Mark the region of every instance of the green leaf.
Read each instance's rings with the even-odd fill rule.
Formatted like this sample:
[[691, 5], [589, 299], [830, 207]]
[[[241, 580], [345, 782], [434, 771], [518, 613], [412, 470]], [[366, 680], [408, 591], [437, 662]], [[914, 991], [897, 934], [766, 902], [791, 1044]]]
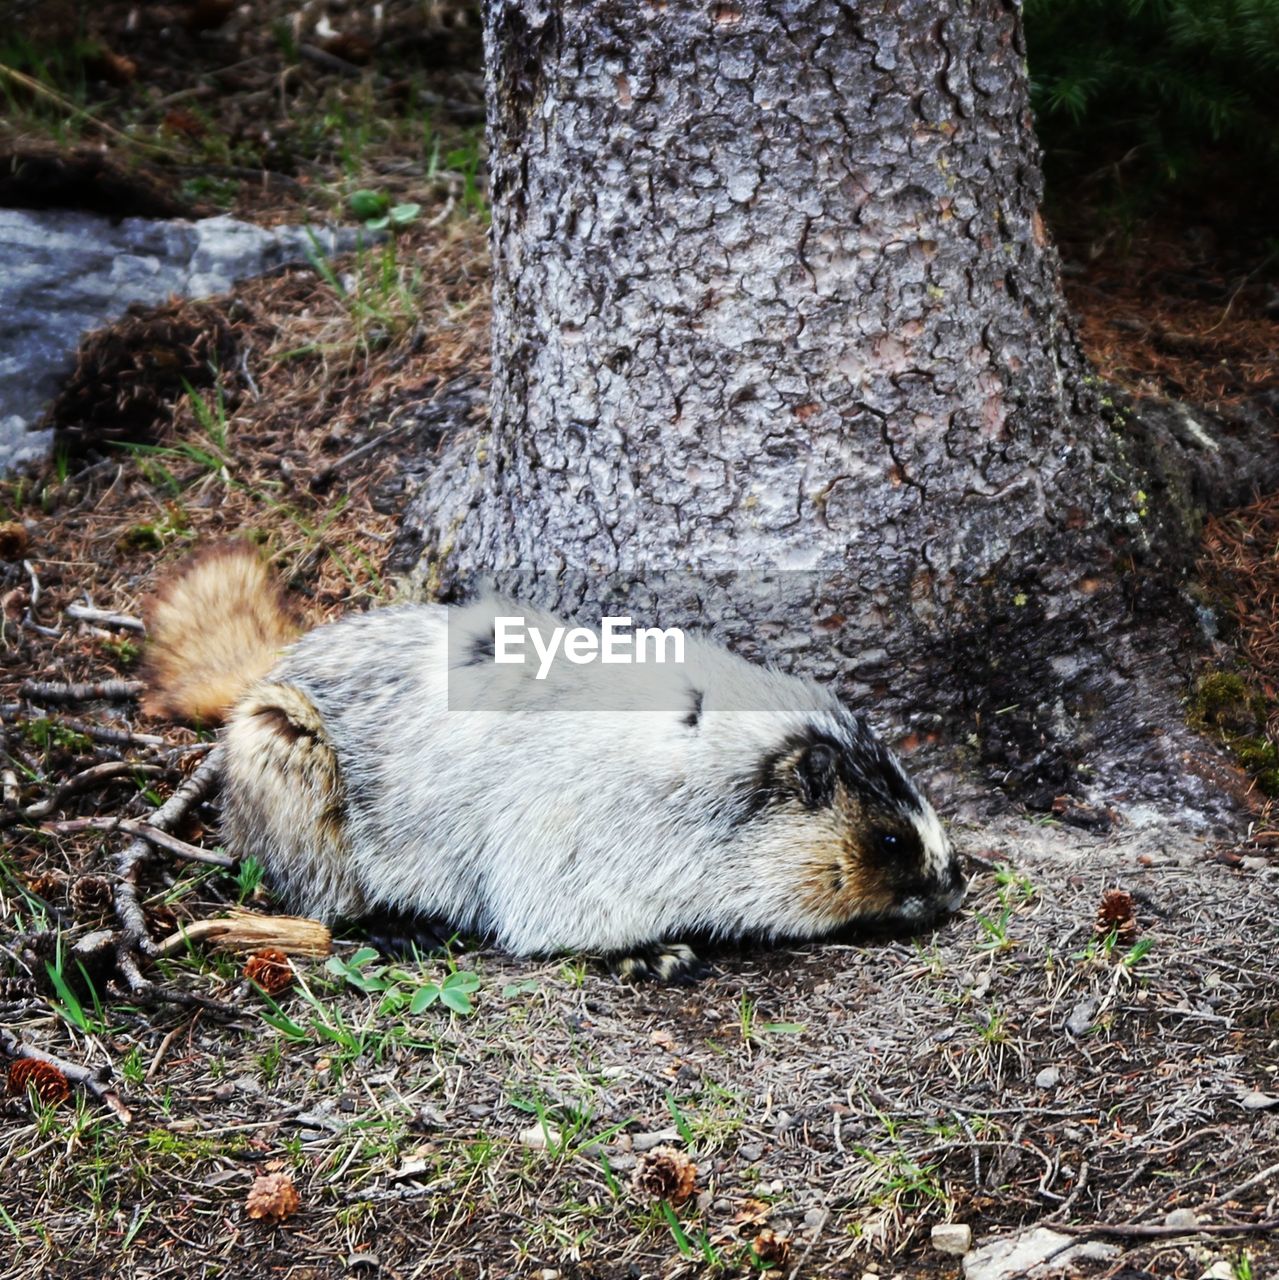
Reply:
[[386, 194], [368, 189], [361, 189], [354, 192], [348, 197], [347, 204], [353, 216], [362, 221], [378, 217], [386, 212], [390, 204], [389, 198]]
[[469, 995], [466, 989], [446, 983], [440, 994], [441, 1001], [451, 1010], [459, 1014], [468, 1015], [473, 1012], [473, 1006]]
[[409, 1005], [410, 1013], [414, 1015], [420, 1014], [442, 997], [443, 993], [438, 985], [433, 983], [428, 983], [420, 988], [414, 995]]
[[390, 219], [398, 227], [406, 226], [420, 215], [422, 207], [419, 203], [412, 202], [395, 205], [390, 211]]
[[53, 965], [46, 961], [46, 970], [61, 999], [60, 1002], [51, 1002], [64, 1019], [82, 1031], [87, 1032], [91, 1029], [87, 1017], [79, 1000], [64, 979], [60, 971]]

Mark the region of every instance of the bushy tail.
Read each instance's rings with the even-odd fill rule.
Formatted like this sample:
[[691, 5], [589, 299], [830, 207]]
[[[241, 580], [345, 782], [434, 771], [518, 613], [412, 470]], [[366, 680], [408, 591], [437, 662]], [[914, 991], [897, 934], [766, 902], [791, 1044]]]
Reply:
[[247, 544], [229, 544], [203, 553], [186, 564], [176, 577], [162, 587], [148, 607], [149, 646], [144, 676], [149, 687], [142, 706], [150, 715], [219, 723], [253, 683], [267, 674], [302, 629], [294, 610], [256, 551]]

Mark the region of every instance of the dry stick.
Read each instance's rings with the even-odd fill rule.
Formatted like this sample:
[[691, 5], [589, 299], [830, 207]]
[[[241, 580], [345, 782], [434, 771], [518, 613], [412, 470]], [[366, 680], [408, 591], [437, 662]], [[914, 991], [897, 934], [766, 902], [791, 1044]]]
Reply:
[[1248, 1179], [1211, 1200], [1200, 1208], [1206, 1209], [1217, 1207], [1236, 1197], [1257, 1184], [1266, 1180], [1279, 1172], [1279, 1162], [1266, 1168]]
[[324, 68], [352, 78], [360, 78], [365, 74], [362, 68], [346, 60], [314, 46], [302, 43], [298, 48], [298, 52], [302, 58]]
[[132, 631], [141, 634], [145, 634], [146, 628], [144, 623], [138, 618], [82, 604], [72, 603], [66, 607], [65, 612], [68, 616], [76, 620], [103, 624], [119, 629]]
[[5, 1027], [0, 1026], [0, 1051], [12, 1058], [25, 1058], [44, 1063], [53, 1067], [69, 1080], [86, 1089], [112, 1109], [124, 1124], [129, 1124], [133, 1117], [114, 1091], [107, 1087], [106, 1081], [110, 1074], [109, 1064], [91, 1070], [40, 1050], [21, 1040]]
[[124, 979], [132, 999], [140, 1003], [159, 1002], [210, 1012], [229, 1020], [239, 1016], [239, 1011], [228, 1003], [193, 992], [171, 991], [153, 982], [142, 974], [133, 955], [125, 945], [117, 948], [116, 961], [119, 972]]
[[128, 700], [138, 698], [144, 691], [146, 686], [143, 681], [120, 680], [80, 683], [44, 682], [28, 680], [20, 688], [20, 696], [32, 700], [40, 700], [60, 703], [99, 700]]
[[218, 949], [250, 953], [266, 948], [279, 949], [288, 955], [325, 956], [332, 952], [331, 932], [320, 922], [311, 918], [276, 915], [264, 915], [233, 908], [228, 916], [197, 920], [187, 924], [157, 944], [156, 955], [165, 957], [184, 952], [193, 942], [204, 941]]
[[22, 813], [23, 819], [38, 820], [53, 811], [66, 797], [98, 786], [124, 776], [154, 776], [166, 772], [163, 766], [151, 764], [142, 764], [125, 761], [107, 761], [84, 770], [58, 786], [46, 799], [28, 806]]
[[1075, 1235], [1097, 1235], [1136, 1239], [1159, 1239], [1203, 1235], [1222, 1236], [1271, 1232], [1279, 1229], [1279, 1217], [1272, 1217], [1255, 1223], [1204, 1224], [1191, 1227], [1134, 1223], [1112, 1224], [1054, 1224], [1052, 1230]]
[[61, 633], [60, 628], [55, 628], [46, 627], [38, 623], [35, 618], [35, 611], [38, 606], [41, 596], [41, 585], [35, 569], [30, 560], [23, 560], [23, 566], [29, 576], [31, 584], [31, 596], [23, 620], [23, 625], [43, 636], [56, 639]]
[[[137, 880], [142, 867], [149, 857], [148, 839], [138, 836], [116, 858], [116, 869], [120, 882], [116, 890], [116, 912], [125, 933], [125, 948], [132, 945], [147, 954], [155, 954], [155, 942], [150, 938], [138, 896]], [[221, 765], [223, 749], [219, 746], [212, 751], [190, 777], [181, 784], [164, 804], [152, 814], [147, 825], [154, 830], [166, 833], [180, 822], [214, 787]], [[123, 970], [125, 957], [122, 953], [120, 961]]]
[[134, 745], [146, 747], [163, 747], [169, 744], [162, 736], [134, 732], [130, 730], [108, 726], [100, 725], [70, 717], [61, 717], [58, 722], [63, 728], [112, 745]]
[[192, 861], [225, 869], [233, 868], [235, 861], [230, 856], [207, 850], [164, 832], [143, 821], [119, 818], [89, 817], [42, 824], [40, 829], [51, 834], [62, 835], [88, 830], [108, 832], [118, 831], [139, 837], [156, 846]]

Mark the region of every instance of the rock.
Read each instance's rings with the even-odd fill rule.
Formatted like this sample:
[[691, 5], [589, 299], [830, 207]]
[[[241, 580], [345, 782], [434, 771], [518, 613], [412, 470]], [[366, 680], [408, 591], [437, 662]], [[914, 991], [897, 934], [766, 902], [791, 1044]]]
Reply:
[[1043, 1068], [1035, 1077], [1035, 1084], [1037, 1088], [1045, 1090], [1052, 1089], [1060, 1082], [1060, 1070], [1054, 1066]]
[[1231, 1262], [1225, 1259], [1216, 1259], [1201, 1275], [1199, 1280], [1237, 1280], [1238, 1274]]
[[1171, 1210], [1165, 1217], [1164, 1222], [1167, 1227], [1182, 1228], [1192, 1231], [1196, 1229], [1199, 1222], [1198, 1217], [1194, 1211], [1184, 1208]]
[[1079, 1002], [1071, 1012], [1066, 1021], [1065, 1028], [1070, 1035], [1077, 1037], [1084, 1035], [1091, 1027], [1093, 1016], [1099, 1003], [1095, 997], [1087, 997]]
[[50, 448], [51, 432], [28, 432], [71, 369], [82, 334], [119, 318], [131, 303], [160, 304], [172, 294], [196, 299], [227, 291], [237, 283], [278, 266], [351, 249], [368, 233], [361, 230], [293, 227], [264, 228], [225, 216], [192, 221], [127, 218], [120, 220], [70, 211], [0, 209], [0, 471], [43, 457]]
[[963, 1270], [966, 1280], [1046, 1280], [1069, 1273], [1075, 1264], [1083, 1260], [1107, 1261], [1119, 1255], [1119, 1246], [1098, 1241], [1081, 1242], [1075, 1237], [1043, 1227], [1038, 1227], [1016, 1236], [993, 1239], [964, 1256]]
[[552, 1147], [559, 1148], [563, 1137], [558, 1130], [552, 1126], [537, 1123], [521, 1131], [517, 1137], [520, 1144], [534, 1150], [545, 1150]]
[[1240, 1098], [1240, 1105], [1247, 1110], [1264, 1110], [1279, 1107], [1279, 1096], [1269, 1095], [1255, 1090], [1247, 1093]]
[[631, 1135], [631, 1149], [636, 1152], [645, 1152], [657, 1146], [674, 1142], [680, 1140], [680, 1135], [677, 1129], [673, 1128]]
[[763, 1149], [762, 1145], [756, 1144], [743, 1144], [738, 1150], [738, 1155], [744, 1160], [753, 1163], [761, 1159], [763, 1153]]
[[933, 1248], [939, 1252], [958, 1256], [968, 1253], [972, 1245], [972, 1230], [967, 1224], [956, 1223], [935, 1224], [931, 1230], [931, 1241]]

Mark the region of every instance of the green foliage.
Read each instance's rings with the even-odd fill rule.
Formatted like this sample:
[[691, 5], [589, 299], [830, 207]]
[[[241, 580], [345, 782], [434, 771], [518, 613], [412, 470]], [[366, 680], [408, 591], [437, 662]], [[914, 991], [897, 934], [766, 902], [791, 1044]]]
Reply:
[[481, 986], [479, 977], [473, 972], [455, 967], [439, 982], [409, 973], [399, 966], [372, 963], [379, 957], [373, 948], [361, 948], [348, 958], [331, 957], [325, 966], [328, 972], [368, 995], [380, 996], [379, 1013], [399, 1013], [405, 1008], [415, 1017], [438, 1002], [454, 1013], [467, 1015], [475, 1011], [471, 997]]
[[1033, 97], [1040, 135], [1051, 166], [1086, 174], [1119, 164], [1130, 178], [1155, 188], [1201, 177], [1206, 163], [1215, 157], [1228, 161], [1242, 184], [1263, 171], [1279, 157], [1279, 116], [1273, 86], [1279, 76], [1279, 0], [1026, 0], [1024, 9]]
[[1242, 673], [1234, 671], [1213, 671], [1200, 677], [1188, 701], [1187, 720], [1194, 728], [1214, 736], [1232, 751], [1241, 767], [1251, 775], [1259, 789], [1269, 796], [1279, 796], [1279, 750], [1270, 735], [1268, 725], [1273, 709], [1273, 703], [1252, 686]]

